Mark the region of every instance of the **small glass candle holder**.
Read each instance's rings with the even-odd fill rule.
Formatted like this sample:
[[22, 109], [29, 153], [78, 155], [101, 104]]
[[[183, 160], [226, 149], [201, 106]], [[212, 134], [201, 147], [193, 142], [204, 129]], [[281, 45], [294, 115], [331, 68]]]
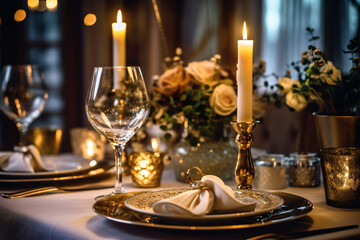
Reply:
[[156, 187], [160, 186], [162, 171], [163, 173], [164, 166], [161, 154], [158, 152], [152, 153], [154, 152], [142, 152], [138, 153], [133, 153], [129, 154], [129, 163], [130, 173], [133, 181], [136, 187], [140, 187], [147, 188]]
[[269, 189], [273, 190], [278, 189], [282, 189], [287, 187], [287, 182], [286, 165], [284, 159], [284, 155], [280, 154], [268, 154], [261, 156], [254, 162], [255, 168], [255, 174], [254, 187], [260, 189]]
[[321, 170], [320, 163], [320, 159], [316, 153], [312, 153], [302, 154], [292, 153], [288, 159], [287, 158], [288, 164], [288, 168], [289, 186], [300, 187], [315, 187], [320, 185], [320, 174]]
[[71, 144], [73, 153], [76, 155], [83, 156], [81, 157], [98, 160], [103, 160], [105, 155], [105, 140], [102, 140], [102, 137], [96, 131], [85, 128], [74, 128], [70, 130]]
[[360, 147], [337, 147], [335, 148], [326, 148], [320, 150], [320, 155], [322, 168], [326, 199], [327, 204], [332, 206], [346, 208], [360, 208]]
[[38, 150], [40, 151], [41, 155], [58, 155], [61, 147], [62, 137], [62, 129], [60, 128], [44, 127], [36, 127], [29, 130], [26, 135], [26, 139], [28, 144], [32, 144], [37, 147]]

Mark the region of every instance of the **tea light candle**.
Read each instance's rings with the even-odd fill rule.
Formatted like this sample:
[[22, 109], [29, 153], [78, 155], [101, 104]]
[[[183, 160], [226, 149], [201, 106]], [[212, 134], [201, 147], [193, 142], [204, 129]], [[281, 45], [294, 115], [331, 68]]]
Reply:
[[71, 142], [73, 152], [75, 155], [79, 155], [85, 158], [93, 159], [98, 160], [103, 160], [105, 156], [105, 142], [102, 140], [100, 135], [96, 132], [92, 130], [90, 130], [86, 128], [75, 128], [70, 130]]
[[244, 21], [243, 34], [243, 40], [238, 40], [238, 53], [237, 76], [238, 91], [237, 96], [237, 122], [252, 122], [252, 81], [253, 59], [253, 40], [247, 40], [247, 35], [246, 24]]
[[282, 189], [287, 187], [287, 180], [286, 167], [284, 163], [284, 155], [280, 154], [267, 154], [259, 157], [255, 164], [255, 173], [256, 171], [254, 182], [254, 187], [258, 189], [269, 189], [273, 190], [278, 189]]
[[320, 160], [315, 153], [300, 154], [294, 153], [287, 159], [288, 165], [289, 185], [297, 187], [315, 187], [320, 185]]
[[326, 203], [331, 206], [346, 208], [360, 208], [360, 167], [360, 147], [335, 147], [333, 148], [324, 148], [320, 150], [321, 165], [322, 169], [326, 200]]
[[126, 64], [126, 23], [122, 22], [122, 15], [121, 10], [118, 10], [117, 17], [117, 22], [113, 23], [112, 24], [113, 47], [113, 62], [114, 66], [125, 66]]
[[133, 181], [137, 187], [158, 187], [160, 184], [161, 176], [164, 166], [162, 159], [159, 152], [155, 153], [147, 152], [142, 152], [140, 153], [133, 153], [129, 155], [129, 164], [131, 176]]
[[158, 138], [151, 138], [151, 146], [155, 156], [158, 157], [160, 157], [160, 139]]
[[86, 157], [92, 158], [95, 152], [95, 144], [92, 140], [88, 139], [87, 139], [84, 146], [85, 147], [84, 152]]

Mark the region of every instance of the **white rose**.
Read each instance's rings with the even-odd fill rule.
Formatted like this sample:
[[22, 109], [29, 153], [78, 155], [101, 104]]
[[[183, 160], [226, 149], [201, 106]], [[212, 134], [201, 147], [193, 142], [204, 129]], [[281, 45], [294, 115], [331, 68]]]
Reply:
[[205, 60], [207, 61], [191, 62], [185, 69], [189, 74], [193, 76], [193, 79], [196, 84], [201, 86], [205, 84], [207, 84], [211, 85], [212, 82], [218, 78], [216, 70], [216, 65], [214, 62]]
[[307, 105], [307, 102], [304, 96], [298, 93], [294, 93], [291, 91], [289, 91], [286, 95], [286, 104], [290, 107], [296, 110], [296, 111], [300, 111], [304, 109]]
[[283, 89], [279, 90], [283, 93], [288, 93], [291, 89], [294, 84], [297, 84], [295, 85], [300, 86], [300, 82], [297, 80], [291, 79], [287, 77], [283, 77], [285, 78], [279, 78], [279, 85], [281, 85]]
[[[320, 79], [320, 81], [329, 85], [336, 85], [337, 83], [337, 82], [341, 81], [341, 71], [335, 67], [331, 61], [327, 61], [327, 63], [319, 69], [320, 73], [319, 75], [311, 75], [311, 77], [316, 79]], [[311, 63], [309, 67], [313, 67], [315, 63]]]
[[214, 109], [215, 113], [216, 113], [222, 116], [227, 116], [234, 112], [236, 110], [237, 106], [237, 97], [234, 88], [231, 86], [223, 84], [221, 84], [215, 88], [210, 98], [210, 106]]

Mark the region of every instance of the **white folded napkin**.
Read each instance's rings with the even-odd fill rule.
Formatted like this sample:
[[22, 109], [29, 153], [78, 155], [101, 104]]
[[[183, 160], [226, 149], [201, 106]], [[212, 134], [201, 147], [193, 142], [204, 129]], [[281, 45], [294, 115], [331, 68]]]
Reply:
[[15, 152], [0, 152], [0, 170], [10, 172], [29, 172], [31, 173], [35, 172], [46, 171], [46, 170], [41, 160], [41, 156], [39, 151], [33, 144], [28, 146], [20, 147], [15, 147]]
[[206, 175], [202, 177], [201, 181], [205, 183], [205, 188], [196, 189], [187, 191], [176, 196], [175, 197], [158, 201], [153, 205], [153, 211], [158, 213], [174, 215], [205, 215], [213, 212], [222, 213], [247, 212], [255, 210], [256, 204], [256, 200], [248, 197], [240, 201], [234, 197], [234, 191], [219, 178], [213, 175]]

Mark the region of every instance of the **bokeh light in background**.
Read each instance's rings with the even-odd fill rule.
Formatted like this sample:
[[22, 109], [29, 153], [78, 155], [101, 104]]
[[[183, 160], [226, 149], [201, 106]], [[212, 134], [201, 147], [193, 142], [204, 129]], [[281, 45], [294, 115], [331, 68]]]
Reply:
[[46, 7], [49, 11], [53, 11], [57, 9], [58, 1], [56, 0], [46, 0]]
[[27, 1], [28, 7], [30, 10], [34, 10], [38, 8], [39, 6], [39, 0], [29, 0]]
[[58, 0], [27, 0], [28, 9], [30, 10], [42, 12], [46, 10], [50, 11], [54, 11], [57, 10], [58, 4]]
[[95, 24], [97, 19], [96, 20], [96, 15], [91, 13], [88, 13], [84, 18], [84, 25], [89, 26], [91, 26]]
[[21, 9], [20, 9], [16, 11], [14, 15], [14, 19], [16, 22], [20, 22], [24, 20], [26, 18], [26, 14], [25, 10]]

